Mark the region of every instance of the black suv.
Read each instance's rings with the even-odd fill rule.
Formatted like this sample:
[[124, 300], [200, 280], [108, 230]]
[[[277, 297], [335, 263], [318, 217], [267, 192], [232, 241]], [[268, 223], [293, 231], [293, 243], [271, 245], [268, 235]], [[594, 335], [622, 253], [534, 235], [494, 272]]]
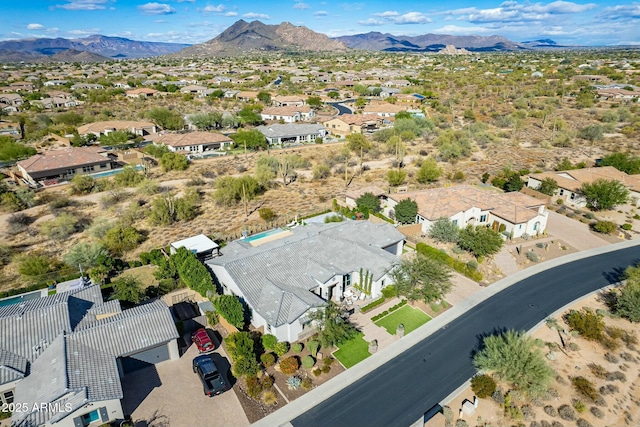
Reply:
[[227, 383], [226, 383], [224, 378], [218, 370], [211, 356], [212, 355], [201, 355], [193, 359], [193, 369], [194, 373], [197, 373], [203, 385], [204, 394], [211, 397], [220, 394], [228, 389]]

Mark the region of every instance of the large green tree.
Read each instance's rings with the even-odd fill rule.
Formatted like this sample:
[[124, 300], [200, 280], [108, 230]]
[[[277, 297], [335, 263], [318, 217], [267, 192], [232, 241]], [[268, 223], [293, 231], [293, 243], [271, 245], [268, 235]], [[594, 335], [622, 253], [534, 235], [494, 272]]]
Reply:
[[418, 210], [418, 204], [413, 200], [408, 198], [401, 201], [395, 206], [394, 210], [396, 219], [399, 223], [406, 224], [415, 223]]
[[502, 379], [510, 383], [512, 387], [530, 396], [539, 396], [546, 391], [551, 384], [555, 376], [553, 369], [547, 365], [546, 360], [542, 351], [543, 343], [528, 336], [523, 332], [510, 330], [498, 335], [492, 335], [483, 339], [483, 347], [474, 357], [473, 361], [476, 368], [480, 370], [494, 372]]
[[547, 177], [542, 181], [540, 185], [537, 189], [540, 192], [549, 196], [553, 196], [558, 188], [558, 184], [557, 183], [553, 178]]
[[133, 276], [123, 276], [125, 277], [120, 277], [112, 281], [112, 285], [114, 290], [110, 298], [137, 304], [144, 298], [144, 290], [140, 280]]
[[146, 112], [145, 111], [144, 116], [150, 119], [157, 125], [164, 129], [169, 130], [180, 130], [184, 129], [185, 123], [182, 115], [175, 111], [160, 107], [156, 107]]
[[380, 211], [380, 200], [372, 193], [366, 192], [356, 200], [357, 209], [363, 213], [376, 212]]
[[459, 247], [468, 251], [478, 258], [494, 254], [499, 252], [504, 242], [500, 233], [484, 226], [478, 226], [474, 227], [470, 225], [459, 231], [459, 238], [457, 243]]
[[452, 221], [447, 217], [442, 217], [433, 222], [430, 227], [428, 233], [430, 237], [438, 241], [443, 242], [451, 243], [459, 241], [459, 228], [456, 223]]
[[433, 259], [417, 254], [412, 260], [403, 259], [398, 266], [392, 271], [391, 275], [392, 279], [396, 286], [398, 294], [406, 296], [411, 301], [419, 300], [427, 303], [441, 299], [451, 289], [452, 285], [450, 279], [450, 270], [444, 265]]
[[421, 184], [437, 181], [442, 175], [442, 168], [438, 166], [437, 161], [432, 158], [428, 158], [422, 162], [417, 174], [417, 179]]
[[332, 301], [328, 301], [325, 307], [319, 309], [311, 313], [309, 317], [318, 330], [318, 339], [321, 343], [323, 347], [329, 347], [337, 345], [354, 337], [357, 332], [356, 327], [349, 321], [349, 317], [341, 307]]
[[189, 164], [186, 157], [184, 155], [177, 153], [169, 152], [162, 155], [160, 159], [160, 165], [164, 173], [173, 170], [183, 171], [187, 169]]
[[252, 200], [264, 192], [264, 188], [256, 179], [251, 176], [246, 175], [239, 177], [231, 177], [229, 176], [218, 178], [215, 183], [215, 190], [213, 194], [213, 198], [218, 204], [226, 206], [231, 206], [242, 201], [248, 201]]
[[256, 150], [265, 149], [268, 147], [268, 143], [264, 135], [258, 130], [254, 129], [247, 131], [239, 128], [238, 133], [231, 135], [231, 139], [235, 142], [236, 147], [246, 148], [248, 150]]
[[629, 190], [620, 182], [616, 180], [607, 180], [602, 178], [596, 180], [591, 183], [583, 183], [580, 190], [586, 200], [588, 207], [594, 210], [608, 210], [627, 202], [629, 197]]
[[212, 299], [212, 303], [219, 314], [231, 324], [237, 328], [242, 329], [244, 326], [244, 308], [238, 297], [231, 295], [220, 295]]
[[68, 252], [61, 259], [68, 265], [75, 268], [81, 266], [85, 271], [100, 264], [103, 259], [109, 255], [108, 251], [100, 242], [79, 242], [70, 248]]
[[14, 139], [8, 136], [0, 136], [0, 161], [13, 161], [23, 159], [36, 154], [36, 150], [34, 148], [15, 141]]
[[603, 157], [600, 166], [612, 166], [619, 170], [628, 174], [640, 174], [640, 157], [626, 153], [613, 153]]
[[104, 244], [115, 256], [121, 256], [125, 253], [135, 248], [144, 240], [144, 236], [135, 228], [131, 226], [126, 226], [121, 224], [117, 224], [108, 231], [107, 231], [103, 239]]

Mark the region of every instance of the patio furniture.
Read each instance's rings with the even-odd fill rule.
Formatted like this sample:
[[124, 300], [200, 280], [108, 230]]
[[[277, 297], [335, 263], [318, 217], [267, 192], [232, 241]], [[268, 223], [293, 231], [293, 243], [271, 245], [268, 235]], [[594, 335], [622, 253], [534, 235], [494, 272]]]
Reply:
[[349, 299], [354, 295], [352, 291], [349, 289], [343, 292], [343, 297], [347, 299]]
[[363, 292], [362, 294], [361, 292], [360, 299], [360, 300], [364, 300], [365, 299], [367, 295]]

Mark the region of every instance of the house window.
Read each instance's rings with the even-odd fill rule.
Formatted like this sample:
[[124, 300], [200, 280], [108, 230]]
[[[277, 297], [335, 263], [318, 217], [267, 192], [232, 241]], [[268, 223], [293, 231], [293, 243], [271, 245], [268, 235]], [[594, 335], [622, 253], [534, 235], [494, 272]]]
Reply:
[[481, 215], [480, 218], [479, 222], [484, 223], [482, 222], [486, 222], [487, 218], [487, 215]]
[[76, 171], [75, 169], [67, 169], [66, 173], [68, 174], [66, 175], [73, 175], [77, 172]]
[[271, 333], [272, 329], [271, 325], [269, 324], [267, 324], [267, 332]]
[[94, 165], [90, 165], [92, 166], [83, 166], [82, 171], [85, 173], [89, 172], [93, 172], [95, 169]]
[[453, 222], [452, 223], [457, 226], [458, 225], [458, 221], [459, 220], [455, 219], [451, 221]]
[[14, 396], [13, 391], [10, 390], [5, 392], [0, 395], [2, 403], [8, 404], [13, 403], [14, 399]]
[[95, 410], [89, 413], [82, 416], [82, 421], [85, 427], [96, 421], [100, 420], [100, 415], [99, 410]]
[[522, 224], [520, 224], [519, 227], [519, 229], [522, 229]]
[[564, 195], [564, 189], [560, 189], [559, 194], [560, 196]]
[[570, 196], [570, 199], [573, 200], [575, 199], [575, 193], [572, 192]]
[[101, 163], [99, 167], [102, 169], [106, 168], [107, 166], [107, 164], [103, 163], [102, 165]]
[[343, 289], [345, 289], [349, 286], [351, 285], [351, 275], [349, 274], [347, 274], [343, 276]]

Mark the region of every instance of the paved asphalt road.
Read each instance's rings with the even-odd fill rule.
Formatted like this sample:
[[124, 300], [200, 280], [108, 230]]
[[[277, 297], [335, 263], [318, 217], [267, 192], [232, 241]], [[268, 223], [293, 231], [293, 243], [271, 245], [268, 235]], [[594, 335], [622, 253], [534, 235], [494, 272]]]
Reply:
[[473, 375], [472, 356], [485, 335], [506, 329], [529, 330], [556, 310], [589, 293], [619, 280], [621, 272], [628, 266], [640, 262], [640, 247], [637, 246], [583, 259], [556, 267], [527, 278], [486, 300], [429, 337], [292, 421], [293, 427], [340, 426], [358, 427], [362, 426], [373, 427], [408, 426], [414, 423], [429, 409], [440, 402]]
[[338, 115], [348, 114], [352, 114], [353, 111], [349, 108], [344, 105], [340, 105], [346, 102], [353, 102], [353, 100], [347, 100], [343, 101], [326, 103], [336, 108], [338, 111]]

